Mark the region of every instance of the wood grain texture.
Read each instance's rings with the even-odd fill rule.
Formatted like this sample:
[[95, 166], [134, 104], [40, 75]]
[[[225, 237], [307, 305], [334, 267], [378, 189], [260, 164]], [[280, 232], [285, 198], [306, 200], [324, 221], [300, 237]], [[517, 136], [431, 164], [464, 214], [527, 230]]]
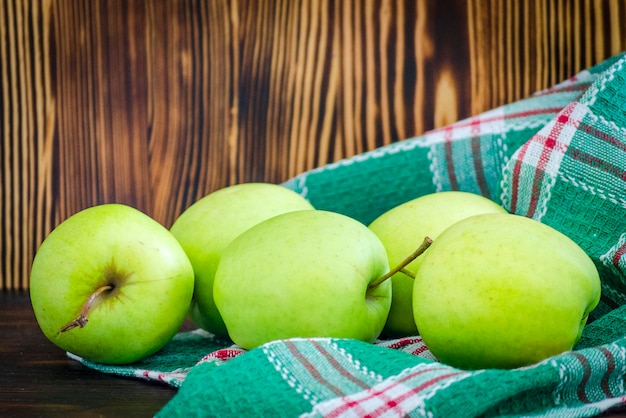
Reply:
[[618, 0], [344, 0], [5, 0], [0, 6], [0, 175], [0, 289], [27, 288], [31, 261], [38, 246], [55, 225], [79, 210], [98, 203], [119, 202], [135, 206], [167, 226], [196, 199], [220, 187], [246, 181], [281, 182], [302, 171], [416, 135], [531, 94], [626, 49], [626, 3]]
[[1, 117], [0, 138], [1, 144], [0, 155], [0, 289], [27, 288], [31, 262], [38, 245], [55, 224], [54, 172], [54, 130], [56, 118], [52, 79], [50, 32], [50, 2], [6, 1], [0, 7], [0, 111]]

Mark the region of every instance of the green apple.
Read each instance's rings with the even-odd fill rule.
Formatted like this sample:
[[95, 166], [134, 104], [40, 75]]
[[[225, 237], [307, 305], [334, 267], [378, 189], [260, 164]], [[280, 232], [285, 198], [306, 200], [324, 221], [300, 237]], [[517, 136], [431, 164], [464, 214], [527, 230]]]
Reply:
[[262, 221], [277, 215], [296, 210], [313, 210], [313, 206], [303, 197], [295, 192], [277, 184], [267, 183], [242, 183], [214, 191], [196, 202], [184, 211], [175, 221], [170, 230], [183, 247], [192, 264], [195, 275], [195, 289], [189, 316], [195, 325], [219, 336], [227, 336], [225, 325], [215, 305], [213, 297], [213, 285], [215, 273], [223, 251], [230, 242], [243, 232]]
[[378, 337], [384, 325], [391, 301], [391, 280], [386, 280], [376, 285], [377, 280], [390, 271], [384, 247], [378, 238], [363, 224], [349, 217], [333, 212], [319, 210], [290, 212], [267, 220], [249, 229], [234, 240], [224, 251], [215, 276], [214, 289], [215, 302], [221, 314], [233, 342], [247, 350], [273, 340], [300, 337], [335, 337], [372, 341]]
[[105, 204], [87, 208], [66, 219], [47, 236], [37, 252], [33, 262], [30, 278], [30, 296], [37, 322], [47, 338], [62, 349], [95, 362], [113, 364], [128, 364], [149, 356], [163, 347], [179, 330], [186, 316], [193, 292], [193, 272], [191, 264], [180, 245], [165, 227], [137, 209], [122, 204]]
[[439, 360], [452, 366], [467, 369], [498, 368], [512, 368], [528, 365], [571, 349], [579, 339], [590, 312], [600, 301], [600, 281], [597, 269], [588, 255], [572, 240], [552, 227], [529, 218], [511, 214], [484, 214], [467, 218], [452, 225], [438, 236], [425, 254], [415, 278], [413, 297], [415, 322], [426, 345]]
[[[382, 214], [368, 226], [382, 241], [387, 251], [390, 266], [395, 266], [411, 253], [420, 242], [427, 236], [433, 240], [447, 227], [460, 220], [470, 216], [485, 213], [507, 213], [504, 208], [485, 197], [472, 193], [457, 191], [446, 191], [422, 196], [399, 205]], [[413, 278], [423, 258], [419, 256], [402, 271], [392, 275], [392, 304], [388, 318], [383, 331], [384, 336], [394, 338], [413, 335], [417, 335], [418, 331], [414, 321], [412, 297], [413, 287]]]

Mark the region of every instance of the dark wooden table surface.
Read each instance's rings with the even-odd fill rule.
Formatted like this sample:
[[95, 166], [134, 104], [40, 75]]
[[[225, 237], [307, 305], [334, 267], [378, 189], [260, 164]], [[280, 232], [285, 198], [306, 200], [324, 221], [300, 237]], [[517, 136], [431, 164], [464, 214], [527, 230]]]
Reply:
[[65, 353], [47, 340], [38, 327], [31, 306], [28, 292], [22, 291], [0, 292], [0, 417], [151, 417], [175, 395], [175, 389], [163, 384], [106, 375], [89, 369], [66, 357]]
[[[176, 390], [164, 384], [106, 375], [87, 368], [67, 358], [65, 352], [55, 346], [44, 337], [35, 320], [28, 293], [24, 291], [0, 292], [0, 417], [68, 417], [151, 417], [173, 397]], [[602, 416], [626, 416], [626, 409], [620, 408]], [[186, 323], [182, 329], [190, 328], [192, 324]]]

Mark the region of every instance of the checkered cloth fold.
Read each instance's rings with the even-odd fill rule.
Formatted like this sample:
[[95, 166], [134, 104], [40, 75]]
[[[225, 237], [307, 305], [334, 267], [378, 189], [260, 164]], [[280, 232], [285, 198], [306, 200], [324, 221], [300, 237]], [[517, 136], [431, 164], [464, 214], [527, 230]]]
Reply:
[[317, 208], [342, 212], [367, 224], [392, 206], [422, 195], [445, 190], [462, 190], [484, 195], [500, 203], [511, 212], [530, 217], [557, 228], [578, 243], [596, 263], [602, 279], [602, 297], [576, 349], [521, 369], [462, 371], [437, 362], [418, 336], [371, 344], [347, 339], [295, 339], [271, 342], [248, 352], [201, 331], [181, 333], [158, 354], [132, 366], [112, 366], [93, 363], [69, 354], [83, 364], [105, 373], [161, 381], [179, 390], [158, 416], [300, 416], [304, 417], [497, 416], [508, 415], [591, 417], [614, 406], [626, 404], [626, 197], [626, 54], [620, 54], [545, 91], [440, 129], [306, 172], [284, 184], [302, 194]]

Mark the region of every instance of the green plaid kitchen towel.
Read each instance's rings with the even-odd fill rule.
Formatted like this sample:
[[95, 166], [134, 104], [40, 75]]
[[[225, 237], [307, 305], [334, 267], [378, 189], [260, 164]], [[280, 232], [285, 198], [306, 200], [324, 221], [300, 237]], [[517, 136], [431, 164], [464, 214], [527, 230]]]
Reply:
[[626, 404], [626, 237], [626, 54], [621, 54], [533, 96], [434, 131], [306, 172], [284, 184], [308, 198], [316, 208], [342, 212], [367, 224], [387, 209], [424, 194], [446, 190], [462, 190], [484, 195], [502, 204], [511, 212], [533, 218], [550, 225], [570, 236], [591, 256], [601, 273], [603, 297], [575, 350], [558, 355], [531, 366], [510, 370], [462, 371], [437, 362], [419, 337], [369, 343], [343, 339], [296, 339], [277, 341], [247, 351], [202, 331], [180, 333], [160, 353], [129, 367], [95, 364], [72, 355], [75, 360], [102, 372], [163, 382], [179, 389], [175, 397], [157, 414], [162, 417], [183, 416], [363, 417], [430, 416], [593, 416], [613, 406]]

